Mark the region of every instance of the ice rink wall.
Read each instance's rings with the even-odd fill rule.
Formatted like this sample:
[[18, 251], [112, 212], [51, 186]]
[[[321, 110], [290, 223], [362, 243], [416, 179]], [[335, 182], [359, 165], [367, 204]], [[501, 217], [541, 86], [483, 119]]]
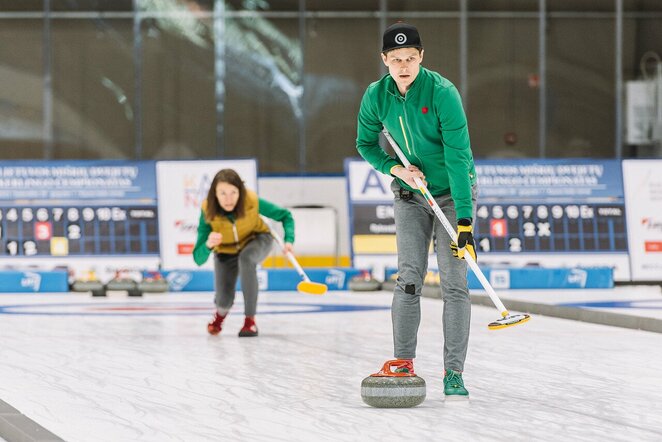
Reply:
[[[254, 159], [181, 161], [10, 161], [0, 162], [0, 280], [3, 292], [67, 291], [67, 280], [93, 271], [101, 278], [110, 278], [119, 269], [162, 270], [179, 290], [210, 289], [211, 263], [197, 269], [191, 258], [202, 200], [216, 171], [229, 166], [238, 170], [249, 188], [257, 189], [261, 197], [291, 209], [297, 222], [296, 251], [304, 267], [321, 272], [314, 277], [336, 289], [346, 289], [347, 281], [361, 269], [371, 270], [382, 279], [397, 265], [389, 178], [374, 172], [368, 164], [358, 159], [347, 159], [344, 176], [259, 176], [259, 166]], [[658, 281], [662, 271], [662, 160], [623, 160], [564, 159], [560, 160], [517, 160], [477, 161], [480, 191], [475, 227], [480, 265], [485, 267], [495, 287], [516, 288], [536, 272], [538, 284], [590, 288], [594, 281], [604, 281], [606, 274], [595, 269], [606, 269], [613, 281]], [[264, 265], [263, 288], [279, 290], [281, 281], [296, 285], [298, 277], [275, 249]], [[431, 271], [436, 266], [431, 253]]]

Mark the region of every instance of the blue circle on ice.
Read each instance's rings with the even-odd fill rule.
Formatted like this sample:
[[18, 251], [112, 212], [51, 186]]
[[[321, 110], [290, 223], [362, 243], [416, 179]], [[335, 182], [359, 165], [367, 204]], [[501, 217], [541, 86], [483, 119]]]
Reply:
[[[115, 302], [99, 304], [93, 303], [47, 303], [0, 305], [0, 314], [17, 315], [85, 316], [185, 316], [208, 315], [213, 309], [213, 305], [209, 302], [153, 302], [140, 304], [129, 302]], [[348, 304], [306, 303], [268, 302], [260, 302], [259, 307], [259, 315], [298, 314], [387, 310], [390, 306]], [[235, 314], [241, 314], [241, 308], [235, 308]]]

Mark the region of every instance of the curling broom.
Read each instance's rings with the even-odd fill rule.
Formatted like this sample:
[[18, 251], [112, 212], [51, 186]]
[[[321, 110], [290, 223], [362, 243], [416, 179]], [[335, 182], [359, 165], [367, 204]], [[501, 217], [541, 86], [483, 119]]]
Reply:
[[[465, 259], [499, 311], [502, 317], [488, 324], [488, 328], [492, 330], [513, 326], [527, 322], [531, 317], [527, 314], [517, 314], [511, 315], [507, 310], [486, 278], [471, 255], [468, 253], [464, 253]], [[421, 179], [413, 178], [420, 191], [440, 221], [452, 240], [457, 244], [457, 234], [449, 222]], [[385, 127], [382, 132], [406, 168], [411, 165], [399, 147]], [[400, 116], [400, 124], [402, 128], [405, 141], [408, 147], [407, 137], [404, 131], [404, 124]]]
[[322, 295], [327, 292], [328, 288], [325, 284], [310, 281], [310, 280], [292, 253], [284, 250], [284, 243], [281, 237], [272, 229], [270, 229], [272, 235], [279, 245], [292, 265], [294, 266], [297, 272], [302, 279], [302, 281], [298, 283], [297, 288], [298, 291], [303, 293], [315, 295]]

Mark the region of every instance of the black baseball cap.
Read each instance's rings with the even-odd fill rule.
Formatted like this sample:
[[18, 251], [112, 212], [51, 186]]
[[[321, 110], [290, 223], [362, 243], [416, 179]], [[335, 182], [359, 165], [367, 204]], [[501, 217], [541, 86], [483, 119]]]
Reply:
[[412, 47], [421, 49], [423, 48], [419, 33], [416, 27], [402, 22], [398, 22], [388, 27], [383, 34], [383, 42], [382, 53], [395, 49]]

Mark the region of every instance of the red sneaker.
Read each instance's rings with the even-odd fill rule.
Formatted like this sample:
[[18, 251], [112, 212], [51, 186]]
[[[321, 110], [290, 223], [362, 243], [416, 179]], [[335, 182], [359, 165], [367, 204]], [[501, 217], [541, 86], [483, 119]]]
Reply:
[[221, 332], [222, 328], [222, 324], [224, 320], [226, 315], [225, 316], [221, 316], [218, 312], [215, 312], [211, 322], [207, 324], [207, 328], [208, 332], [212, 335], [217, 335]]
[[242, 328], [239, 333], [239, 337], [251, 337], [258, 336], [258, 330], [254, 318], [255, 317], [247, 316], [246, 315], [244, 324]]

